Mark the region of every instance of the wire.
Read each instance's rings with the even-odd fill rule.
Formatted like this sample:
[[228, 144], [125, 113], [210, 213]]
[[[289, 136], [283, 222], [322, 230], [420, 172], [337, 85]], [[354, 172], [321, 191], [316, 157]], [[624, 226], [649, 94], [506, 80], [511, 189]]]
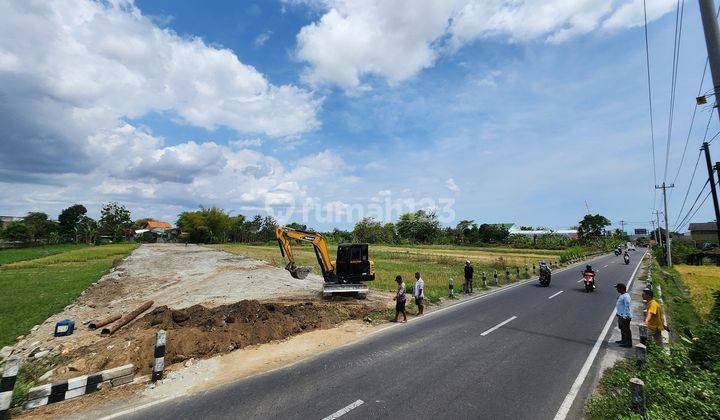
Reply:
[[663, 182], [667, 181], [667, 174], [670, 152], [670, 147], [672, 135], [672, 130], [677, 81], [677, 76], [679, 65], [679, 58], [684, 12], [684, 0], [677, 0], [675, 31], [674, 41], [673, 60], [671, 83], [670, 102], [670, 106], [668, 122], [668, 128], [666, 150], [666, 157], [664, 171]]
[[[682, 168], [686, 154], [687, 149], [693, 128], [697, 110], [699, 105], [696, 102], [693, 108], [692, 116], [681, 159], [677, 172], [673, 180], [672, 184], [675, 184]], [[700, 97], [709, 62], [709, 57], [706, 57], [705, 64], [700, 83], [697, 96]], [[712, 111], [708, 120], [708, 127], [712, 116]], [[707, 134], [707, 127], [706, 132]]]
[[675, 229], [673, 230], [677, 230], [678, 227], [683, 226], [690, 216], [688, 215], [690, 215], [702, 194], [709, 183], [709, 179], [708, 179], [698, 194], [698, 195], [690, 208], [686, 214], [686, 215], [682, 220], [682, 222], [675, 224]]
[[[643, 0], [644, 22], [645, 47], [646, 57], [647, 79], [648, 95], [650, 119], [651, 149], [653, 169], [653, 186], [657, 185], [656, 162], [655, 149], [654, 132], [653, 109], [652, 102], [651, 79], [650, 68], [649, 49], [648, 32], [647, 19], [646, 0]], [[653, 208], [656, 208], [657, 190], [654, 189], [653, 202]]]
[[683, 226], [687, 223], [693, 218], [694, 218], [698, 211], [700, 210], [711, 194], [711, 192], [708, 192], [703, 200], [692, 215], [690, 215], [690, 217], [685, 220], [682, 221], [684, 222], [680, 225], [676, 226], [674, 230], [675, 230], [676, 232], [678, 227]]
[[702, 155], [702, 151], [703, 150], [699, 151], [695, 166], [693, 170], [693, 172], [684, 197], [682, 205], [678, 213], [678, 216], [674, 224], [677, 225], [677, 223], [685, 207], [690, 190], [692, 186], [693, 181]]

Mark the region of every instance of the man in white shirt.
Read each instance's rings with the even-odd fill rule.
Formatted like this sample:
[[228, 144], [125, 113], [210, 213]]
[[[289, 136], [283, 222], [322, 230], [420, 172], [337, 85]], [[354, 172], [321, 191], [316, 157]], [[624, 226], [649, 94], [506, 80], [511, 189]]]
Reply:
[[621, 340], [616, 341], [621, 347], [632, 348], [632, 337], [630, 328], [631, 316], [631, 299], [626, 289], [626, 285], [622, 283], [616, 284], [616, 289], [619, 294], [616, 305], [616, 313], [618, 321], [618, 326], [621, 333]]
[[415, 302], [418, 308], [418, 315], [423, 315], [424, 309], [424, 282], [420, 276], [420, 272], [416, 272], [415, 275], [416, 281], [414, 286], [413, 295], [415, 299]]

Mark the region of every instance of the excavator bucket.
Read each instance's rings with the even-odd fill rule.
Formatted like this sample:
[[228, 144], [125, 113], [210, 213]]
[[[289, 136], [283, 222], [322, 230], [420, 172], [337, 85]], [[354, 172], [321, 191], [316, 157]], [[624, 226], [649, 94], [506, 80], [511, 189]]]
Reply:
[[300, 279], [305, 279], [307, 276], [312, 270], [313, 269], [311, 267], [303, 266], [300, 267], [288, 268], [288, 270], [293, 278]]

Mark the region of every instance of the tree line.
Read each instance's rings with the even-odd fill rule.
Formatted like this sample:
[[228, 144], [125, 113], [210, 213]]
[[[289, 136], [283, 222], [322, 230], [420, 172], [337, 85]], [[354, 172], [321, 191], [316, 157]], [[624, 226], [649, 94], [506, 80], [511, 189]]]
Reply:
[[[522, 248], [562, 249], [601, 238], [606, 234], [605, 229], [611, 222], [601, 215], [586, 215], [578, 224], [579, 238], [571, 238], [565, 235], [549, 234], [532, 236], [510, 234], [508, 226], [503, 224], [477, 223], [473, 220], [461, 220], [454, 226], [442, 226], [436, 214], [430, 211], [419, 210], [401, 215], [395, 223], [379, 221], [373, 218], [363, 218], [355, 224], [352, 230], [335, 229], [329, 232], [321, 232], [333, 243], [355, 242], [398, 244], [486, 245], [501, 244]], [[144, 228], [150, 219], [145, 218], [132, 221], [130, 210], [116, 202], [103, 204], [100, 218], [96, 221], [87, 215], [87, 210], [82, 204], [75, 204], [61, 211], [57, 221], [50, 220], [47, 214], [39, 212], [29, 213], [23, 220], [10, 223], [0, 234], [4, 240], [37, 243], [59, 243], [63, 242], [96, 243], [102, 238], [115, 242], [133, 239], [135, 230]], [[223, 243], [227, 242], [264, 243], [274, 240], [277, 222], [273, 217], [257, 215], [251, 218], [239, 214], [234, 216], [219, 207], [201, 207], [197, 210], [182, 212], [176, 221], [177, 230], [171, 235], [171, 239], [195, 243]], [[306, 225], [295, 222], [287, 225], [298, 230], [311, 230]], [[138, 240], [155, 240], [142, 236]]]
[[87, 209], [82, 204], [75, 204], [62, 210], [57, 221], [51, 220], [47, 214], [42, 212], [30, 212], [22, 220], [10, 222], [7, 226], [0, 231], [0, 237], [7, 241], [40, 244], [71, 243], [96, 243], [102, 235], [113, 241], [120, 241], [132, 238], [134, 232], [129, 210], [117, 202], [110, 202], [102, 206], [100, 220], [95, 220], [87, 215]]

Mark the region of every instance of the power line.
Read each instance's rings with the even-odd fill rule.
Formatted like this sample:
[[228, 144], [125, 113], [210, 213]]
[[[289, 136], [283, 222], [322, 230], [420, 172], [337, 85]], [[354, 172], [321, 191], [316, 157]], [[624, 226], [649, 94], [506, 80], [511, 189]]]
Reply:
[[[656, 163], [654, 133], [654, 127], [653, 114], [652, 99], [650, 66], [648, 32], [647, 19], [646, 0], [643, 0], [644, 22], [645, 47], [646, 57], [647, 79], [648, 92], [649, 110], [650, 114], [651, 148], [653, 171], [653, 185], [657, 184]], [[657, 190], [654, 188], [653, 208], [655, 208], [657, 195]]]
[[671, 89], [670, 106], [668, 122], [668, 128], [666, 148], [666, 158], [663, 177], [664, 183], [667, 179], [667, 173], [669, 161], [670, 149], [674, 111], [675, 96], [677, 83], [677, 76], [679, 65], [679, 58], [684, 12], [684, 0], [677, 0], [675, 31], [674, 41], [673, 60], [671, 83]]
[[687, 223], [693, 218], [694, 218], [698, 211], [700, 210], [711, 194], [709, 191], [708, 193], [692, 215], [684, 220], [681, 224], [676, 226], [675, 229], [677, 232], [677, 228], [683, 226]]
[[[693, 110], [691, 120], [682, 155], [680, 163], [676, 174], [673, 180], [673, 184], [676, 182], [682, 168], [686, 154], [687, 149], [693, 128], [697, 110], [699, 105], [696, 101]], [[708, 65], [709, 60], [706, 56], [705, 64], [700, 83], [697, 96], [700, 97], [702, 93], [702, 88]], [[707, 126], [709, 127], [710, 121], [712, 117], [712, 111], [708, 120]], [[706, 129], [706, 136], [707, 134], [707, 127]]]
[[[695, 213], [693, 213], [693, 216], [688, 216], [690, 215], [702, 194], [705, 190], [709, 183], [709, 179], [708, 179], [701, 189], [692, 205], [689, 209], [685, 216], [680, 223], [676, 224], [674, 230], [677, 230], [678, 227], [683, 226], [688, 219], [694, 216]], [[707, 195], [706, 197], [703, 201], [703, 202], [707, 199]], [[708, 197], [710, 194], [710, 192], [708, 192]]]
[[702, 151], [699, 151], [695, 166], [693, 170], [691, 178], [687, 188], [681, 208], [679, 212], [678, 211], [678, 216], [675, 222], [676, 226], [678, 221], [685, 207], [690, 190], [699, 164], [700, 159], [702, 155]]

